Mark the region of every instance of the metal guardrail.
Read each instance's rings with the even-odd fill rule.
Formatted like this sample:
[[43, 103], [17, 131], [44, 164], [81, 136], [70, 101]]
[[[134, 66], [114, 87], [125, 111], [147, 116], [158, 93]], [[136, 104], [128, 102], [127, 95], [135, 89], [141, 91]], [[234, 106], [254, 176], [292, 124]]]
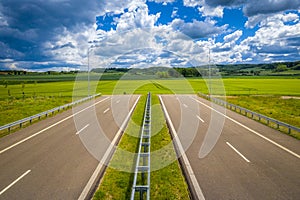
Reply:
[[234, 111], [244, 115], [252, 119], [259, 120], [257, 121], [263, 122], [263, 120], [264, 120], [266, 124], [270, 126], [270, 123], [274, 123], [275, 127], [278, 129], [280, 129], [280, 127], [284, 127], [286, 128], [288, 133], [290, 134], [292, 129], [293, 130], [297, 132], [300, 132], [300, 128], [296, 127], [291, 125], [272, 118], [266, 116], [252, 111], [242, 107], [232, 104], [220, 99], [212, 97], [209, 95], [198, 93], [200, 97], [210, 100], [215, 103], [222, 106], [230, 109]]
[[[131, 198], [131, 200], [134, 200], [138, 195], [139, 199], [142, 200], [144, 199], [145, 196], [147, 200], [151, 199], [150, 198], [150, 152], [151, 130], [151, 95], [152, 94], [148, 93], [145, 110], [144, 115], [143, 123], [140, 137], [139, 148], [136, 162], [134, 178], [132, 189]], [[135, 192], [140, 192], [137, 196]]]
[[33, 120], [38, 118], [39, 119], [44, 116], [46, 116], [46, 117], [50, 114], [54, 114], [55, 111], [59, 112], [59, 111], [64, 109], [75, 105], [85, 101], [101, 95], [99, 92], [98, 94], [97, 94], [80, 99], [76, 101], [66, 104], [62, 106], [57, 107], [49, 110], [23, 119], [7, 124], [0, 127], [0, 131], [7, 129], [8, 129], [9, 132], [11, 128], [16, 126], [19, 125], [20, 127], [21, 128], [24, 123], [28, 122], [32, 123], [32, 119]]

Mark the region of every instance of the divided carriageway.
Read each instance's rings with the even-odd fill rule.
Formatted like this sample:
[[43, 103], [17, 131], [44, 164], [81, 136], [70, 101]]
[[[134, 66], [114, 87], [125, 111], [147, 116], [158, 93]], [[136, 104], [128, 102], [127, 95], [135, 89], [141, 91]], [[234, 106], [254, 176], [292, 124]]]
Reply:
[[[210, 102], [193, 95], [161, 95], [160, 98], [170, 130], [173, 136], [177, 136], [176, 150], [185, 150], [181, 158], [181, 162], [189, 183], [193, 198], [204, 199], [300, 199], [300, 141], [279, 132], [250, 119], [228, 110], [227, 109], [225, 117], [222, 113], [222, 107], [216, 105], [212, 107]], [[69, 110], [39, 122], [0, 139], [0, 199], [74, 199], [83, 198], [91, 193], [89, 189], [94, 187], [96, 181], [105, 168], [99, 161], [109, 159], [112, 146], [105, 142], [99, 146], [99, 134], [96, 130], [101, 126], [101, 131], [110, 141], [117, 142], [140, 96], [119, 95], [121, 96], [104, 96], [77, 106], [75, 111]], [[208, 150], [214, 146], [208, 155], [199, 154], [201, 146], [207, 144], [203, 149]], [[213, 131], [218, 132], [219, 125], [217, 121], [224, 122], [220, 136]], [[186, 134], [190, 132], [194, 134], [192, 140], [187, 141]], [[83, 143], [91, 140], [93, 139], [86, 149]], [[118, 110], [117, 121], [114, 112]], [[98, 152], [96, 156], [89, 153]]]

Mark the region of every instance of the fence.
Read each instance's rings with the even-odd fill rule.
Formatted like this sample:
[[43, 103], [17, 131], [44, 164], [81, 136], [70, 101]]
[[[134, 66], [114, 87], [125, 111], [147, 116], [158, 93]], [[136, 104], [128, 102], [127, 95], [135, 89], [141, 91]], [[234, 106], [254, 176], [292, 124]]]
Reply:
[[290, 134], [292, 130], [296, 132], [300, 133], [300, 128], [293, 126], [283, 122], [277, 120], [258, 113], [252, 111], [242, 107], [232, 104], [220, 99], [212, 97], [208, 95], [200, 93], [198, 93], [200, 97], [210, 100], [215, 103], [224, 107], [232, 110], [246, 116], [250, 118], [266, 124], [267, 125], [273, 128], [275, 128], [281, 130], [280, 128], [282, 127], [285, 128], [287, 133]]
[[[151, 129], [151, 95], [152, 94], [148, 93], [145, 110], [144, 115], [143, 124], [140, 138], [139, 147], [136, 163], [135, 170], [134, 178], [131, 196], [131, 200], [133, 200], [137, 197], [136, 192], [139, 192], [138, 196], [140, 200], [144, 199], [145, 196], [147, 200], [151, 199], [150, 198], [150, 151]], [[137, 185], [138, 181], [141, 184]]]
[[70, 107], [85, 101], [93, 98], [97, 96], [98, 96], [102, 95], [100, 94], [101, 93], [97, 94], [83, 98], [65, 105], [54, 108], [32, 116], [16, 121], [5, 125], [0, 127], [0, 131], [7, 129], [10, 131], [12, 127], [18, 126], [21, 128], [24, 123], [28, 122], [32, 123], [33, 120], [38, 118], [39, 119], [44, 116], [46, 116], [46, 117], [50, 114], [54, 114], [55, 111], [59, 112], [59, 111]]

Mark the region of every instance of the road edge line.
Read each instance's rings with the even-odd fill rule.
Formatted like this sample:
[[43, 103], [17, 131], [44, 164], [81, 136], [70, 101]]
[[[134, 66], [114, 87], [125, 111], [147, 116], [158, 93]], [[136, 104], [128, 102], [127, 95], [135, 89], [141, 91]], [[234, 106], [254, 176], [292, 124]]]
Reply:
[[40, 134], [65, 121], [71, 118], [88, 109], [106, 100], [110, 98], [111, 97], [107, 97], [103, 99], [83, 109], [57, 122], [31, 135], [9, 146], [2, 150], [0, 150], [0, 154], [1, 154], [21, 144]]
[[104, 163], [106, 163], [110, 161], [114, 153], [114, 148], [120, 140], [127, 126], [131, 116], [141, 96], [138, 96], [138, 97], [130, 111], [121, 126], [111, 143], [95, 170], [87, 183], [85, 187], [78, 198], [78, 200], [83, 200], [90, 199], [90, 198], [94, 193], [96, 189], [96, 185], [100, 182], [107, 167]]
[[258, 136], [274, 145], [290, 154], [300, 159], [300, 155], [285, 147], [272, 140], [256, 131], [243, 124], [232, 118], [218, 111], [195, 98], [190, 97], [199, 103], [214, 111], [219, 114], [224, 116], [226, 118], [237, 124], [242, 127]]
[[159, 97], [168, 126], [174, 142], [172, 143], [174, 144], [177, 155], [181, 155], [182, 156], [178, 158], [182, 168], [182, 170], [186, 178], [188, 185], [192, 198], [192, 199], [205, 200], [203, 193], [196, 178], [189, 161], [187, 157], [179, 139], [176, 131], [162, 99], [160, 95], [159, 96]]

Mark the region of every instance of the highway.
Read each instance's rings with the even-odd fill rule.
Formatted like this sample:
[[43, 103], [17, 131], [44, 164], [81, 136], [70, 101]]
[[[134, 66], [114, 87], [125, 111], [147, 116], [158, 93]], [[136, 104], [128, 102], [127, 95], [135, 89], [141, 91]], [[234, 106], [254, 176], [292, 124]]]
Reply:
[[78, 199], [82, 193], [93, 174], [100, 164], [99, 163], [105, 154], [110, 144], [108, 141], [117, 141], [116, 134], [121, 133], [120, 128], [123, 125], [136, 104], [139, 98], [138, 96], [121, 95], [119, 96], [103, 96], [93, 101], [86, 102], [74, 108], [43, 120], [0, 139], [0, 199], [61, 199]]
[[185, 173], [189, 174], [188, 179], [192, 188], [193, 193], [197, 199], [203, 199], [211, 200], [222, 199], [285, 199], [300, 199], [300, 141], [284, 134], [246, 117], [216, 105], [212, 108], [212, 104], [208, 101], [193, 95], [160, 95], [162, 105], [165, 110], [165, 114], [171, 130], [178, 138], [179, 144], [182, 148], [177, 147], [182, 155], [182, 159], [185, 165]]

